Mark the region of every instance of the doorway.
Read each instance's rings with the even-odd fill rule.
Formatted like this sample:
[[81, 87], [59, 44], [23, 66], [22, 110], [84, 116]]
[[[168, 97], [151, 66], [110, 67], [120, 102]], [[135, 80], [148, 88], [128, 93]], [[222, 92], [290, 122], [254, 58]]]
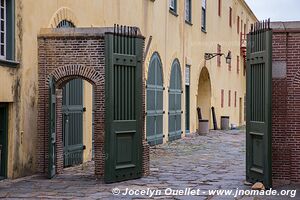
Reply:
[[[210, 126], [212, 129], [211, 114], [211, 94], [212, 96], [211, 89], [211, 81], [209, 72], [207, 68], [205, 67], [203, 67], [200, 74], [199, 79], [198, 86], [197, 105], [201, 110], [202, 119], [209, 120]], [[197, 126], [199, 126], [198, 122], [197, 124], [196, 122]], [[198, 120], [198, 115], [196, 119]]]
[[240, 127], [243, 123], [242, 120], [243, 122], [242, 117], [242, 113], [243, 111], [242, 106], [243, 102], [242, 104], [242, 98], [239, 98], [239, 123]]
[[8, 122], [7, 105], [8, 104], [1, 104], [0, 102], [0, 180], [3, 179], [5, 179], [7, 176], [7, 159], [8, 151], [7, 153], [8, 135], [8, 125], [7, 127]]

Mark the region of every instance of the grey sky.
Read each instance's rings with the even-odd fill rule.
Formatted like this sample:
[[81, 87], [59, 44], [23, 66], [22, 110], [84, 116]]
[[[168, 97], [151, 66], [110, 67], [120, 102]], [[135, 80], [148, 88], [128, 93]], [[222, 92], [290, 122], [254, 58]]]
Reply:
[[245, 0], [248, 4], [259, 20], [268, 19], [266, 18], [271, 18], [271, 21], [300, 21], [300, 1], [298, 0]]

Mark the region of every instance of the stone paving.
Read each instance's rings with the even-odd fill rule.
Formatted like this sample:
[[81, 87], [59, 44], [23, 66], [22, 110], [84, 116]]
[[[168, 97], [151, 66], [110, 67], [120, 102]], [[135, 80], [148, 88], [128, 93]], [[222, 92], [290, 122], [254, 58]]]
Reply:
[[[102, 180], [95, 179], [93, 175], [94, 170], [93, 162], [89, 162], [79, 166], [65, 169], [63, 174], [57, 176], [50, 180], [42, 176], [38, 175], [15, 180], [8, 180], [0, 181], [0, 198], [21, 199], [118, 199], [206, 199], [211, 200], [224, 199], [241, 199], [246, 200], [275, 199], [290, 199], [285, 196], [265, 197], [256, 197], [239, 195], [235, 198], [234, 195], [230, 196], [225, 196], [209, 195], [207, 190], [226, 189], [232, 189], [234, 194], [236, 189], [250, 189], [250, 187], [244, 185], [245, 175], [245, 132], [242, 130], [233, 130], [231, 131], [211, 131], [207, 136], [200, 136], [196, 134], [192, 134], [186, 138], [169, 143], [157, 146], [151, 149], [151, 172], [150, 176], [139, 179], [110, 184], [104, 184]], [[200, 190], [197, 196], [188, 195], [164, 194], [171, 191], [166, 188], [171, 188], [174, 192], [188, 188], [191, 190]], [[150, 197], [151, 192], [145, 195], [138, 194], [133, 196], [128, 194], [122, 195], [127, 188], [139, 191], [149, 189], [158, 193]], [[287, 186], [286, 189], [298, 189], [300, 192], [300, 186]], [[120, 195], [113, 195], [112, 190], [116, 193], [120, 191]], [[300, 199], [299, 194], [293, 199]]]

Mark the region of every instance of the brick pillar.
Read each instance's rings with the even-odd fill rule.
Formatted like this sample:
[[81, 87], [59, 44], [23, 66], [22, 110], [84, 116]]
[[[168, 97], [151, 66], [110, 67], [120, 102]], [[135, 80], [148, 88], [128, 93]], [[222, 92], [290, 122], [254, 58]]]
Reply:
[[61, 173], [63, 172], [63, 153], [64, 155], [63, 148], [63, 135], [62, 116], [62, 89], [57, 89], [56, 92], [56, 173], [60, 174]]
[[104, 84], [104, 80], [100, 83], [95, 86], [94, 94], [95, 96], [95, 116], [94, 120], [95, 124], [94, 131], [94, 142], [95, 158], [94, 156], [95, 164], [95, 174], [98, 178], [102, 178], [104, 175], [105, 154], [104, 149], [104, 125], [105, 109]]
[[46, 102], [48, 97], [46, 94], [47, 88], [46, 90], [45, 69], [44, 71], [46, 53], [45, 48], [45, 41], [40, 39], [38, 41], [39, 50], [38, 48], [38, 55], [39, 53], [38, 60], [39, 66], [41, 66], [38, 70], [38, 87], [39, 91], [38, 102], [37, 108], [38, 106], [37, 123], [37, 146], [36, 150], [37, 160], [36, 170], [40, 173], [44, 173], [45, 171], [45, 137], [44, 139], [45, 131], [45, 124], [46, 120], [45, 109], [45, 100]]
[[[147, 141], [146, 140], [146, 129], [145, 131], [146, 123], [146, 92], [145, 88], [146, 88], [145, 69], [145, 62], [143, 59], [143, 78], [142, 89], [143, 87], [142, 96], [142, 101], [143, 107], [142, 105], [143, 111], [142, 109], [143, 115], [143, 119], [142, 124], [143, 122], [142, 133], [143, 131], [142, 138], [142, 176], [148, 176], [150, 173], [150, 147]], [[143, 44], [143, 48], [144, 50], [145, 41], [144, 39]]]

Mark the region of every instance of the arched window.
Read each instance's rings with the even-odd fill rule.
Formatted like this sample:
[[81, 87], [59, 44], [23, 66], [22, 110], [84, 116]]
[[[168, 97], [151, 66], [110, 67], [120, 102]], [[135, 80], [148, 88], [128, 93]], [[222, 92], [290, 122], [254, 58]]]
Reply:
[[75, 28], [75, 26], [71, 21], [67, 20], [64, 20], [60, 21], [60, 22], [57, 26], [57, 28]]
[[169, 141], [174, 141], [172, 140], [180, 139], [181, 137], [182, 130], [181, 129], [181, 117], [182, 113], [181, 108], [181, 99], [182, 91], [181, 82], [182, 84], [181, 77], [181, 70], [179, 60], [175, 59], [172, 65], [170, 81], [169, 92]]
[[147, 90], [147, 108], [146, 131], [147, 142], [151, 145], [161, 144], [163, 141], [163, 83], [162, 66], [161, 61], [158, 54], [154, 53], [152, 57], [150, 62], [148, 71]]

